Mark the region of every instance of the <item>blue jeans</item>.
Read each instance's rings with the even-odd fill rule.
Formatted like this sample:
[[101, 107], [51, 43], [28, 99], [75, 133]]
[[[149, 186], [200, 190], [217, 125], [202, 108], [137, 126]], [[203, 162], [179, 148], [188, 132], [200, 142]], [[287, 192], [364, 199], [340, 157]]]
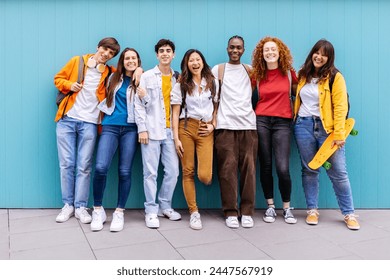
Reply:
[[57, 145], [60, 171], [60, 175], [62, 198], [64, 204], [74, 205], [76, 208], [88, 206], [87, 205], [89, 194], [91, 169], [94, 149], [97, 135], [97, 125], [95, 124], [85, 122], [65, 116], [65, 117], [57, 122], [56, 132], [57, 136]]
[[[325, 131], [319, 117], [313, 117], [298, 117], [294, 129], [295, 136], [301, 158], [302, 170], [302, 181], [306, 199], [307, 207], [310, 209], [318, 209], [319, 179], [320, 169], [316, 170], [313, 170], [308, 167], [308, 163], [312, 160], [319, 148], [326, 139], [328, 135]], [[354, 213], [353, 201], [351, 188], [346, 166], [345, 148], [344, 147], [337, 150], [328, 160], [332, 165], [331, 169], [327, 170], [327, 174], [332, 182], [334, 191], [341, 211], [343, 215]]]
[[131, 172], [134, 158], [137, 150], [138, 138], [137, 129], [136, 125], [132, 126], [123, 126], [105, 125], [103, 127], [98, 146], [96, 158], [96, 164], [93, 184], [94, 206], [102, 206], [103, 195], [106, 185], [107, 174], [111, 165], [112, 160], [116, 151], [119, 146], [118, 183], [118, 191], [117, 208], [123, 208], [124, 210], [131, 188]]
[[260, 177], [265, 199], [274, 199], [274, 184], [272, 172], [272, 158], [274, 153], [276, 169], [279, 181], [279, 188], [283, 202], [290, 202], [291, 194], [291, 181], [289, 168], [290, 152], [291, 128], [292, 120], [286, 118], [262, 116], [257, 116], [256, 118], [258, 138], [258, 153], [260, 165]]
[[[174, 142], [172, 138], [172, 134], [171, 129], [167, 128], [166, 131], [167, 138], [164, 140], [153, 140], [149, 139], [149, 144], [141, 144], [141, 148], [143, 165], [144, 187], [145, 197], [146, 200], [144, 204], [145, 208], [145, 213], [150, 214], [157, 214], [159, 209], [163, 210], [172, 208], [171, 203], [174, 191], [176, 186], [179, 173], [179, 160], [175, 148]], [[157, 189], [157, 179], [160, 156], [164, 171], [161, 187], [158, 194], [158, 203], [156, 203]]]

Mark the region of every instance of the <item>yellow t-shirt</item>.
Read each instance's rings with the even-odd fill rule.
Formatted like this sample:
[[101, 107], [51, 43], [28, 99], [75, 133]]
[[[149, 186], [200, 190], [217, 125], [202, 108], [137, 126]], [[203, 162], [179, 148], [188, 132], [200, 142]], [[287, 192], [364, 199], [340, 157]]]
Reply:
[[170, 97], [172, 88], [171, 79], [172, 75], [171, 74], [167, 76], [162, 75], [162, 90], [164, 101], [166, 116], [166, 127], [169, 128], [170, 128]]

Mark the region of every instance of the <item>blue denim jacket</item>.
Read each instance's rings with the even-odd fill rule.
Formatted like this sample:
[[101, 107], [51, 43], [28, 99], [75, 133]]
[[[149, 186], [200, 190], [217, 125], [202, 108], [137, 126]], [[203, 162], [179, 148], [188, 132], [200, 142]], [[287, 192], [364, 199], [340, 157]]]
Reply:
[[[139, 87], [146, 89], [147, 93], [141, 100], [137, 94], [135, 98], [135, 121], [138, 127], [138, 133], [147, 131], [148, 135], [151, 140], [166, 140], [166, 117], [164, 101], [162, 90], [162, 74], [157, 65], [154, 68], [143, 73], [141, 77]], [[172, 76], [171, 80], [172, 88], [175, 86], [176, 80], [173, 69], [171, 69]]]

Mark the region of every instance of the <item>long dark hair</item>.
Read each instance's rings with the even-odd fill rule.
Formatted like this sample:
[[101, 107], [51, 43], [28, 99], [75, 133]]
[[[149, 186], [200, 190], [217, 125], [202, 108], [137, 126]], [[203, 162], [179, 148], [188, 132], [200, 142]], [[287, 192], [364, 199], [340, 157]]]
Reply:
[[201, 77], [205, 79], [207, 84], [205, 89], [209, 89], [214, 97], [215, 93], [215, 88], [213, 85], [214, 77], [211, 71], [210, 67], [207, 63], [204, 56], [199, 50], [194, 49], [190, 49], [185, 53], [181, 63], [181, 72], [180, 83], [181, 91], [187, 93], [191, 96], [196, 83], [193, 82], [193, 78], [192, 74], [188, 68], [188, 64], [189, 58], [191, 54], [196, 53], [201, 57], [203, 64], [203, 68], [201, 72]]
[[[114, 91], [117, 85], [120, 81], [126, 74], [126, 71], [124, 65], [124, 61], [125, 53], [128, 51], [133, 51], [136, 53], [138, 61], [138, 66], [141, 67], [141, 60], [138, 52], [133, 48], [125, 48], [120, 55], [117, 66], [116, 72], [113, 73], [110, 79], [109, 85], [108, 85], [107, 89], [107, 93], [106, 102], [108, 107], [112, 107], [111, 106], [113, 102]], [[134, 79], [132, 79], [131, 82], [132, 88], [132, 92], [134, 92], [136, 87]]]
[[328, 57], [328, 61], [319, 70], [317, 74], [318, 78], [319, 78], [319, 82], [324, 81], [328, 76], [332, 76], [338, 71], [334, 64], [335, 58], [335, 53], [333, 45], [325, 39], [321, 39], [314, 45], [307, 57], [304, 63], [298, 73], [298, 80], [305, 79], [309, 83], [314, 76], [315, 72], [315, 68], [312, 59], [314, 53], [321, 51], [324, 55]]

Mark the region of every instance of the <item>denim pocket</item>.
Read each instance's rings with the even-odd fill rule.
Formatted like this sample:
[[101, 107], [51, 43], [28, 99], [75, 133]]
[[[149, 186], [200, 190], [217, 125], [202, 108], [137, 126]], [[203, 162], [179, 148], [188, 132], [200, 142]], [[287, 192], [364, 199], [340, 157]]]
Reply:
[[302, 122], [302, 118], [298, 116], [295, 121], [295, 124], [293, 125], [298, 125]]

